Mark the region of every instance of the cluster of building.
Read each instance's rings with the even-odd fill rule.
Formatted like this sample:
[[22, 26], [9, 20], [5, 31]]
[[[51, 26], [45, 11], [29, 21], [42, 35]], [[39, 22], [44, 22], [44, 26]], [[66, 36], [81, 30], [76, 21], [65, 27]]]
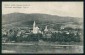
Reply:
[[[33, 28], [32, 32], [33, 34], [42, 33], [43, 35], [43, 32], [38, 28], [40, 27], [36, 26], [35, 20], [33, 24]], [[47, 25], [44, 30], [44, 32], [48, 32]]]
[[[78, 31], [71, 30], [70, 31], [69, 30], [67, 31], [67, 30], [65, 30], [63, 31], [61, 30], [59, 31], [59, 30], [51, 30], [46, 25], [43, 31], [41, 30], [41, 28], [38, 27], [36, 24], [35, 21], [34, 21], [32, 28], [28, 30], [28, 27], [27, 30], [26, 29], [24, 30], [24, 29], [19, 29], [16, 31], [17, 28], [16, 29], [11, 29], [7, 31], [7, 30], [2, 30], [2, 35], [4, 39], [9, 38], [9, 37], [20, 37], [20, 38], [23, 37], [23, 38], [30, 38], [31, 36], [30, 35], [33, 35], [36, 34], [33, 38], [35, 38], [35, 36], [36, 36], [36, 38], [39, 38], [36, 36], [37, 34], [41, 34], [43, 38], [42, 39], [51, 39], [55, 37], [57, 38], [60, 37], [61, 40], [61, 37], [63, 37], [64, 34], [65, 34], [70, 37], [69, 38], [72, 38], [70, 36], [74, 35], [73, 36], [77, 36], [79, 34], [79, 35], [82, 35], [81, 33], [78, 33]], [[66, 38], [66, 35], [65, 38], [62, 39], [65, 39]], [[61, 28], [61, 29], [64, 29], [64, 28]], [[6, 38], [4, 38], [4, 35]], [[6, 37], [7, 35], [8, 37]], [[78, 33], [78, 34], [77, 33]], [[41, 37], [41, 36], [40, 36]], [[73, 37], [74, 38], [74, 37]], [[53, 40], [54, 40], [54, 39]]]
[[[54, 33], [59, 33], [57, 32], [61, 33], [65, 32], [66, 34], [73, 33], [76, 35], [76, 33], [79, 31], [73, 31], [75, 30], [71, 31], [73, 30], [69, 31], [70, 30], [66, 31], [65, 30], [63, 31], [55, 30], [51, 31], [53, 30], [49, 31], [50, 29], [49, 30], [47, 26], [45, 26], [45, 28], [42, 32], [41, 30], [36, 24], [34, 20], [33, 26], [31, 30], [19, 30], [17, 34], [18, 35], [22, 34], [20, 33], [30, 34], [31, 33], [35, 34], [42, 33], [40, 34], [47, 33], [51, 33], [49, 32]], [[2, 34], [7, 34], [7, 31], [3, 31], [2, 29]], [[28, 31], [30, 32], [25, 32]], [[61, 27], [61, 29], [62, 29], [62, 28]], [[64, 28], [63, 27], [63, 29], [64, 29]], [[13, 30], [14, 30], [14, 29], [13, 28]], [[80, 32], [80, 34], [81, 34], [81, 33]]]

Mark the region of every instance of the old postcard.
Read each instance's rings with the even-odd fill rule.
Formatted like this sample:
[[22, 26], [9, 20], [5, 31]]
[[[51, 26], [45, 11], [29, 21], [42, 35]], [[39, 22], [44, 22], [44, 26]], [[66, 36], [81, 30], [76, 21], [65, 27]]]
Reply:
[[68, 53], [70, 54], [75, 53], [83, 53], [83, 40], [84, 42], [83, 36], [84, 32], [83, 34], [83, 2], [2, 2], [2, 53], [33, 53], [31, 54], [38, 53], [47, 54], [50, 53], [57, 53], [55, 54], [61, 53], [59, 54]]

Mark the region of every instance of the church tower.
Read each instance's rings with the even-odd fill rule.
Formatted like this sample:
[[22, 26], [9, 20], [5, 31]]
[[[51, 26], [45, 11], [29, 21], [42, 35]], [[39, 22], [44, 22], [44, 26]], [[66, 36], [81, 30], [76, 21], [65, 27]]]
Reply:
[[44, 30], [46, 33], [48, 31], [47, 26], [46, 26]]
[[37, 34], [39, 30], [39, 29], [36, 25], [35, 21], [34, 20], [33, 27], [33, 34]]
[[33, 24], [33, 29], [36, 27], [35, 20]]

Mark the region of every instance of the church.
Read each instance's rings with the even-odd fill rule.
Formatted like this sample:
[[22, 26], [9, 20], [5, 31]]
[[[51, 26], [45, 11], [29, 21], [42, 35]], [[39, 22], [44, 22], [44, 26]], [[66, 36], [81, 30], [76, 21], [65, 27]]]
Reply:
[[[33, 27], [33, 31], [32, 29], [33, 34], [42, 33], [44, 32], [41, 32], [41, 31], [38, 26], [37, 27], [35, 22], [34, 20]], [[47, 26], [46, 26], [44, 30], [46, 33], [48, 31]]]

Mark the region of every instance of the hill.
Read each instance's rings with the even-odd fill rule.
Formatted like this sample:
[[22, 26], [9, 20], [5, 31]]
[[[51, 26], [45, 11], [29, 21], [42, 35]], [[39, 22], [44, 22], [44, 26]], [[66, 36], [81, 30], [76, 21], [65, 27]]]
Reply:
[[63, 17], [55, 15], [44, 14], [36, 13], [27, 14], [21, 13], [12, 13], [8, 14], [2, 15], [2, 26], [31, 26], [33, 23], [34, 20], [37, 24], [46, 25], [51, 24], [55, 24], [62, 23], [62, 24], [66, 23], [70, 23], [78, 25], [82, 23], [82, 19], [81, 21], [82, 18], [72, 17]]

